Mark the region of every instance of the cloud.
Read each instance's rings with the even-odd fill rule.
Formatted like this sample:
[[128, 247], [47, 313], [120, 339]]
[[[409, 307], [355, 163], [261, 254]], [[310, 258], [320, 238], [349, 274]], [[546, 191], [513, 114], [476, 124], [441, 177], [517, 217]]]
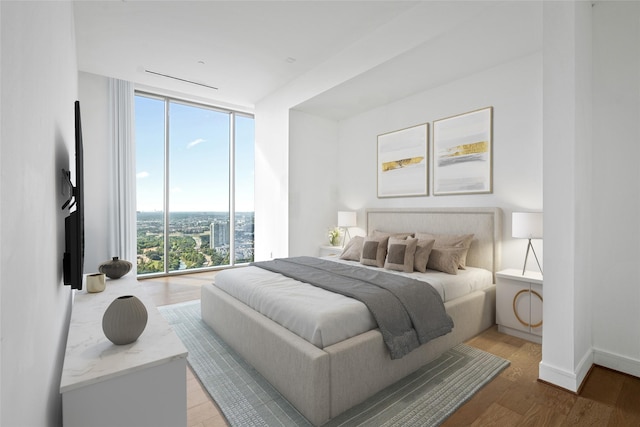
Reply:
[[201, 143], [206, 141], [205, 139], [199, 138], [192, 141], [187, 144], [187, 148], [189, 149]]
[[148, 172], [144, 171], [142, 172], [137, 173], [136, 178], [146, 178], [150, 176], [150, 174]]

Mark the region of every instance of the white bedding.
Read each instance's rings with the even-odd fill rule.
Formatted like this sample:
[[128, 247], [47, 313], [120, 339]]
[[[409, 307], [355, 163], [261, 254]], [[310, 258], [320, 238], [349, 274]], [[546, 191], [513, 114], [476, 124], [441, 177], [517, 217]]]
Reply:
[[[357, 300], [338, 294], [253, 266], [242, 268], [225, 270], [216, 275], [215, 285], [252, 308], [320, 348], [326, 347], [377, 327], [375, 320], [365, 305]], [[429, 270], [425, 273], [403, 273], [386, 270], [383, 271], [427, 281], [437, 290], [444, 302], [460, 297], [478, 289], [482, 289], [492, 284], [492, 272], [483, 269], [468, 267], [455, 275]], [[367, 268], [359, 263], [340, 260], [334, 257], [328, 257], [331, 261], [347, 263]]]

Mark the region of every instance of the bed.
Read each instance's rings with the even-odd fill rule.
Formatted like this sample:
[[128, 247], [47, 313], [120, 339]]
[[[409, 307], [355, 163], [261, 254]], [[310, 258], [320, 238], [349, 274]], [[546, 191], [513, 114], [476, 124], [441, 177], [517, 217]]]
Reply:
[[[495, 273], [499, 268], [501, 232], [501, 212], [499, 208], [434, 208], [430, 209], [371, 209], [366, 211], [366, 228], [368, 235], [379, 229], [390, 233], [413, 232], [425, 232], [437, 234], [474, 234], [466, 259], [466, 266], [489, 271], [490, 284], [458, 297], [444, 300], [444, 308], [455, 324], [452, 332], [429, 341], [398, 360], [391, 358], [379, 329], [371, 329], [342, 340], [315, 345], [212, 284], [203, 287], [201, 300], [203, 320], [264, 377], [314, 425], [320, 425], [357, 404], [436, 358], [446, 350], [476, 335], [495, 323]], [[241, 269], [231, 269], [216, 275], [216, 281], [223, 275], [222, 280], [248, 280]]]

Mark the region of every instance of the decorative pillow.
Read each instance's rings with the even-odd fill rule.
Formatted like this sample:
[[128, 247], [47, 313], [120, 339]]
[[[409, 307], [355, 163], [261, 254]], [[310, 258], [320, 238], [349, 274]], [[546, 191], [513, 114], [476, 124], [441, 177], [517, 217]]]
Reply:
[[414, 259], [414, 270], [421, 272], [426, 272], [428, 262], [430, 254], [432, 251], [435, 241], [434, 239], [424, 240], [416, 239], [417, 241], [416, 249]]
[[462, 248], [466, 249], [461, 257], [459, 268], [464, 269], [466, 265], [466, 259], [468, 251], [474, 236], [474, 234], [453, 235], [425, 233], [416, 233], [416, 238], [421, 239], [435, 239], [434, 249], [449, 248]]
[[427, 268], [443, 272], [450, 274], [457, 275], [458, 270], [461, 258], [466, 253], [467, 249], [463, 248], [436, 248], [434, 247], [431, 252], [428, 261]]
[[414, 259], [418, 240], [413, 238], [402, 239], [393, 237], [390, 237], [388, 242], [386, 259], [384, 265], [385, 269], [397, 270], [409, 273], [413, 272], [414, 266]]
[[361, 254], [360, 261], [363, 265], [368, 265], [380, 267], [384, 267], [387, 250], [388, 237], [365, 237]]
[[364, 241], [364, 238], [361, 236], [355, 236], [349, 240], [344, 249], [339, 257], [340, 259], [356, 261], [360, 261], [361, 254]]
[[394, 237], [400, 239], [405, 239], [409, 237], [414, 237], [414, 233], [395, 233], [382, 231], [378, 230], [374, 230], [371, 234], [372, 237]]

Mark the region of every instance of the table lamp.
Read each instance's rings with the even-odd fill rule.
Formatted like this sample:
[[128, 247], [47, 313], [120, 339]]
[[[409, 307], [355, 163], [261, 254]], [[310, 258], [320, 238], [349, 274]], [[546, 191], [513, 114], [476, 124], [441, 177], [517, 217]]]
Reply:
[[529, 250], [533, 252], [537, 263], [542, 275], [542, 270], [536, 254], [531, 242], [531, 239], [543, 239], [543, 216], [542, 212], [512, 212], [512, 238], [523, 238], [528, 239], [528, 243], [525, 258], [522, 275], [524, 276]]
[[343, 239], [342, 244], [343, 248], [346, 241], [346, 236], [349, 235], [349, 227], [354, 227], [357, 225], [356, 220], [356, 212], [350, 211], [338, 211], [338, 227], [344, 229]]

